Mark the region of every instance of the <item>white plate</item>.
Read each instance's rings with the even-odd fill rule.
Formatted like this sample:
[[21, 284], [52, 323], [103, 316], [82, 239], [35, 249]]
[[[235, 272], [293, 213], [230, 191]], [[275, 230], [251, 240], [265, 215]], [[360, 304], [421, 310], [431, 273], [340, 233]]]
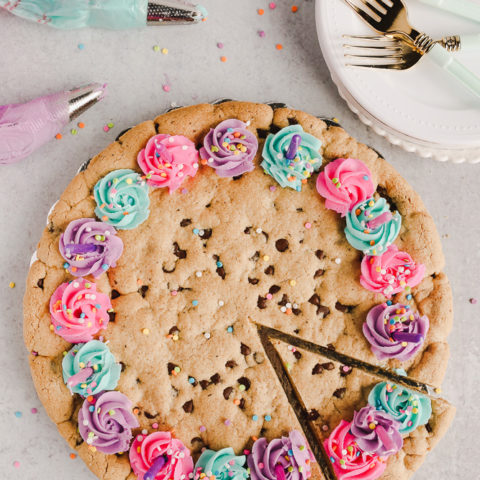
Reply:
[[[450, 160], [457, 162], [480, 162], [480, 99], [475, 98], [445, 72], [425, 58], [412, 69], [405, 71], [389, 71], [345, 66], [343, 54], [344, 34], [371, 35], [373, 31], [341, 0], [316, 0], [316, 22], [320, 45], [327, 65], [341, 95], [355, 113], [378, 133], [388, 138], [391, 142], [425, 157], [433, 157], [440, 161]], [[450, 34], [479, 33], [480, 25], [433, 8], [425, 6], [413, 0], [407, 1], [411, 23], [418, 29], [425, 31], [435, 38]], [[480, 76], [480, 49], [474, 53], [460, 52], [455, 55], [473, 71]]]

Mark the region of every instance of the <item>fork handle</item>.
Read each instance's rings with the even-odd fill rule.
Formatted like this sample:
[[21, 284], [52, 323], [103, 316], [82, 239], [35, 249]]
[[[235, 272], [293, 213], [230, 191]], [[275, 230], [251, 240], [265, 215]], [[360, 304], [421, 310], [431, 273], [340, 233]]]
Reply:
[[460, 35], [461, 47], [460, 47], [462, 52], [469, 52], [480, 51], [480, 33], [478, 34], [468, 34]]
[[427, 56], [439, 66], [456, 78], [461, 83], [473, 94], [480, 98], [480, 77], [475, 74], [448, 52], [439, 44], [435, 44], [427, 54]]
[[480, 5], [476, 4], [469, 0], [418, 0], [422, 3], [442, 9], [455, 14], [461, 16], [465, 17], [473, 21], [480, 22]]

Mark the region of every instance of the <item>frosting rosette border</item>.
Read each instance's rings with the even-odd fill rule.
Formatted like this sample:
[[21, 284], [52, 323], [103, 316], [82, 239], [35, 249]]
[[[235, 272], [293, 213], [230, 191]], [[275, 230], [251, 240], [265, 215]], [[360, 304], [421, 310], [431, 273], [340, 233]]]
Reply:
[[364, 201], [373, 196], [375, 190], [371, 173], [367, 166], [361, 160], [350, 158], [339, 158], [327, 164], [322, 172], [318, 175], [316, 185], [318, 193], [325, 199], [325, 207], [335, 211], [344, 217], [355, 205]]
[[86, 276], [91, 274], [96, 278], [111, 267], [116, 267], [116, 262], [120, 257], [124, 248], [122, 239], [117, 236], [117, 232], [114, 227], [103, 222], [98, 221], [93, 218], [81, 218], [70, 222], [65, 230], [61, 235], [59, 241], [59, 252], [66, 261], [64, 268], [70, 273], [75, 276], [80, 277]]
[[121, 365], [115, 361], [115, 358], [106, 344], [97, 340], [92, 340], [87, 343], [76, 344], [64, 357], [62, 363], [63, 378], [65, 383], [72, 393], [76, 393], [84, 397], [91, 395], [97, 395], [103, 391], [111, 390], [115, 389], [119, 380], [121, 372]]
[[412, 310], [408, 305], [398, 304], [389, 305], [385, 303], [373, 307], [368, 313], [362, 328], [363, 333], [371, 346], [371, 350], [379, 360], [384, 360], [393, 358], [403, 361], [407, 361], [415, 355], [424, 343], [429, 329], [429, 320], [426, 315], [420, 316], [417, 312]]
[[137, 157], [137, 162], [145, 176], [148, 185], [155, 188], [168, 188], [170, 193], [175, 192], [185, 180], [189, 177], [193, 178], [198, 171], [199, 165], [199, 154], [193, 142], [185, 136], [181, 135], [157, 134], [149, 139], [144, 149], [140, 151]]
[[62, 283], [54, 292], [50, 300], [50, 304], [51, 330], [63, 338], [70, 343], [78, 343], [90, 341], [101, 330], [106, 328], [109, 322], [109, 311], [113, 311], [110, 299], [108, 296], [98, 291], [95, 283], [82, 278], [78, 278], [66, 283]]
[[431, 400], [426, 396], [403, 387], [389, 382], [381, 382], [374, 386], [369, 395], [368, 400], [369, 404], [378, 410], [382, 410], [386, 412], [400, 424], [399, 432], [403, 435], [408, 435], [420, 426], [427, 424], [431, 416], [432, 412]]
[[399, 250], [397, 246], [393, 243], [382, 255], [376, 256], [366, 256], [362, 259], [360, 282], [364, 288], [376, 293], [381, 293], [387, 298], [391, 298], [392, 295], [402, 292], [408, 287], [412, 288], [416, 286], [423, 280], [426, 271], [424, 264], [417, 264], [408, 253]]
[[[322, 143], [319, 139], [308, 133], [306, 133], [300, 125], [291, 125], [282, 129], [278, 132], [267, 136], [262, 153], [263, 160], [261, 166], [267, 174], [274, 178], [283, 188], [288, 187], [300, 192], [304, 183], [311, 177], [313, 173], [319, 170], [322, 164], [322, 156], [319, 150], [321, 149]], [[298, 137], [299, 144], [291, 150], [292, 144], [296, 139], [293, 137]], [[290, 150], [292, 153], [292, 158], [288, 158]]]
[[246, 480], [249, 476], [248, 471], [244, 466], [246, 462], [245, 455], [236, 456], [232, 448], [229, 447], [216, 451], [205, 449], [200, 456], [195, 465], [194, 472], [194, 478], [197, 480], [201, 478], [202, 473], [208, 477], [214, 476], [216, 480]]
[[346, 215], [345, 237], [351, 246], [367, 255], [375, 256], [380, 255], [393, 243], [400, 233], [401, 225], [401, 215], [397, 212], [391, 213], [388, 205], [385, 199], [381, 197], [377, 199], [370, 198], [355, 205]]
[[125, 395], [117, 391], [109, 391], [101, 394], [95, 397], [88, 397], [84, 402], [78, 414], [78, 425], [80, 434], [84, 441], [91, 447], [105, 454], [113, 454], [127, 451], [129, 447], [132, 436], [132, 429], [139, 426], [137, 418], [132, 413], [132, 403]]
[[210, 167], [214, 168], [218, 176], [223, 177], [231, 177], [238, 176], [251, 171], [255, 168], [253, 161], [258, 150], [258, 141], [256, 135], [249, 131], [247, 124], [237, 119], [228, 119], [223, 121], [209, 131], [205, 136], [203, 142], [203, 146], [200, 150], [200, 156]]
[[172, 436], [170, 432], [160, 431], [145, 435], [137, 435], [134, 440], [130, 448], [129, 457], [131, 467], [138, 480], [144, 480], [145, 474], [151, 470], [154, 464], [162, 455], [166, 461], [161, 465], [161, 469], [155, 474], [155, 479], [159, 479], [186, 480], [193, 477], [194, 464], [189, 449], [184, 445], [182, 441]]
[[98, 181], [94, 188], [94, 198], [96, 202], [95, 214], [103, 221], [113, 226], [118, 229], [131, 229], [135, 228], [145, 221], [149, 215], [149, 207], [150, 203], [149, 190], [145, 180], [135, 171], [128, 169], [120, 169], [111, 172]]

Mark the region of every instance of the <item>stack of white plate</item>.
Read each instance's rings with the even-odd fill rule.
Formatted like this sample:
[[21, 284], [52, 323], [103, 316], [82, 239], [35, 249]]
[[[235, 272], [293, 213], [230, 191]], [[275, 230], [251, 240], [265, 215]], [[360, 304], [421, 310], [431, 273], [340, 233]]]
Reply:
[[[404, 71], [373, 69], [346, 66], [343, 54], [344, 34], [363, 35], [373, 35], [372, 30], [341, 0], [316, 0], [316, 21], [320, 45], [333, 80], [350, 108], [366, 124], [393, 143], [424, 157], [431, 157], [441, 161], [480, 163], [480, 98], [476, 98], [446, 73], [425, 57], [412, 69]], [[414, 0], [406, 0], [411, 24], [435, 38], [456, 34], [479, 34], [480, 25], [434, 8], [425, 6]], [[453, 54], [473, 71], [480, 75], [480, 50], [471, 53], [463, 52]]]

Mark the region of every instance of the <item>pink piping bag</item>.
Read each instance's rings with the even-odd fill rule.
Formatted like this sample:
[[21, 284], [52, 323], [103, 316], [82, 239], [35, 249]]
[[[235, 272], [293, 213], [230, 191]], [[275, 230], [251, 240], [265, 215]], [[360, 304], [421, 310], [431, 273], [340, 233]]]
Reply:
[[0, 164], [10, 164], [18, 161], [28, 156], [42, 145], [54, 138], [56, 134], [72, 120], [104, 98], [106, 86], [98, 83], [93, 83], [79, 88], [35, 99], [26, 103], [0, 106]]

